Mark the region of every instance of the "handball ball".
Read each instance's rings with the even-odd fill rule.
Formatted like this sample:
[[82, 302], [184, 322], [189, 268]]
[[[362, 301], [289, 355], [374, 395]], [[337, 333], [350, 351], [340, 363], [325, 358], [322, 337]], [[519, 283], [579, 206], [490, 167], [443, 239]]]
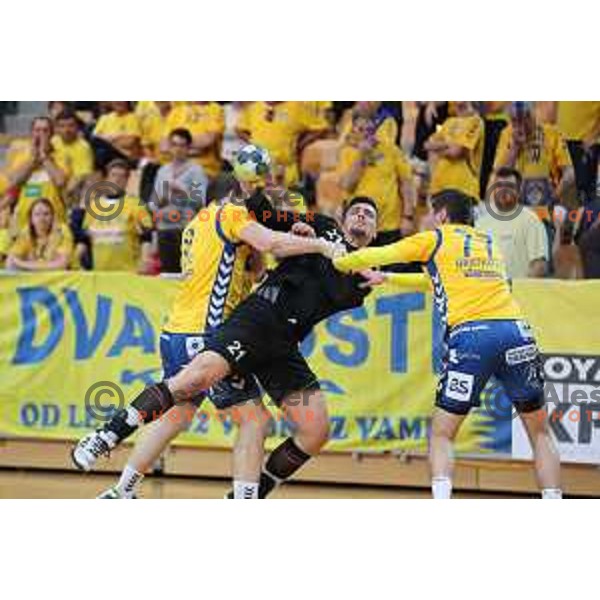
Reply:
[[234, 159], [233, 167], [236, 178], [241, 181], [248, 182], [255, 182], [263, 180], [270, 170], [271, 164], [271, 160], [268, 152], [264, 149], [254, 145], [246, 145], [239, 150]]

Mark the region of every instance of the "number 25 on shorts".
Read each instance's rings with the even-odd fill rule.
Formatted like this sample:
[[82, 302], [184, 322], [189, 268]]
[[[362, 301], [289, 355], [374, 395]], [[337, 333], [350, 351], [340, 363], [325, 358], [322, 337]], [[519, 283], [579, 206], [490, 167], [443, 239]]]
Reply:
[[473, 375], [452, 370], [447, 372], [447, 378], [445, 394], [447, 398], [462, 402], [470, 402], [473, 388], [474, 379]]

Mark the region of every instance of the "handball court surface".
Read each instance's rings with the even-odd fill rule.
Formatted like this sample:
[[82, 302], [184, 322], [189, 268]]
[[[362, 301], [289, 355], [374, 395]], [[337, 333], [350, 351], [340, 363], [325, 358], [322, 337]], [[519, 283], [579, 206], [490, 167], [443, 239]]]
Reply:
[[[64, 499], [79, 499], [92, 498], [116, 482], [116, 476], [112, 474], [83, 474], [67, 472], [22, 470], [0, 470], [0, 498], [41, 499], [45, 498]], [[430, 497], [429, 490], [391, 487], [295, 483], [288, 483], [273, 494], [272, 498], [283, 499], [367, 499], [371, 498], [392, 499], [425, 499]], [[140, 497], [148, 499], [221, 499], [231, 487], [230, 481], [190, 477], [160, 477], [152, 476], [146, 478], [142, 485]], [[458, 498], [497, 498], [516, 497], [495, 493], [473, 492], [459, 492], [454, 495]]]
[[[299, 471], [296, 480], [281, 487], [272, 497], [281, 499], [408, 498], [430, 498], [430, 475], [426, 456], [401, 457], [390, 454], [357, 454], [324, 452]], [[93, 498], [117, 482], [119, 472], [127, 462], [131, 447], [125, 445], [112, 452], [110, 459], [99, 461], [95, 473], [80, 473], [73, 468], [70, 457], [72, 442], [57, 440], [0, 439], [0, 498]], [[153, 499], [221, 499], [231, 487], [230, 475], [231, 451], [220, 449], [173, 446], [163, 454], [162, 473], [149, 476], [143, 481], [140, 497]], [[531, 462], [496, 459], [473, 459], [463, 457], [457, 459], [455, 471], [455, 498], [538, 498], [537, 486]], [[564, 464], [562, 469], [563, 489], [568, 497], [600, 497], [600, 468], [594, 465]]]

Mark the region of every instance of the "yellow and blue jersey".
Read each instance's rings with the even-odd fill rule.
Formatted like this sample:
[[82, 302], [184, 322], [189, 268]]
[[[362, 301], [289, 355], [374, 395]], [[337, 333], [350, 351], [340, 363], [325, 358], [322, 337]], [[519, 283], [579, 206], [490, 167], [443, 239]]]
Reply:
[[459, 224], [448, 224], [431, 231], [419, 233], [387, 246], [360, 250], [335, 260], [335, 267], [343, 271], [355, 271], [375, 266], [397, 263], [421, 262], [431, 279], [435, 302], [444, 323], [451, 327], [472, 321], [487, 320], [506, 320], [522, 318], [521, 311], [512, 296], [503, 258], [491, 234], [477, 230], [470, 226]]
[[221, 205], [214, 204], [200, 211], [184, 231], [182, 238], [182, 267], [183, 279], [164, 328], [169, 333], [191, 333], [208, 332], [218, 327], [247, 295], [251, 287], [249, 275], [246, 271], [246, 262], [252, 250], [240, 240], [240, 232], [253, 220], [245, 207], [228, 203]]
[[521, 311], [512, 296], [506, 274], [505, 264], [491, 234], [466, 225], [452, 224], [411, 236], [394, 244], [378, 248], [363, 249], [335, 260], [335, 266], [343, 271], [358, 270], [374, 266], [402, 262], [422, 262], [432, 282], [436, 306], [447, 329], [444, 344], [444, 359], [436, 394], [436, 406], [452, 414], [463, 415], [481, 404], [481, 393], [492, 375], [498, 380], [518, 410], [526, 412], [540, 409], [544, 406], [543, 384], [540, 355], [530, 327], [522, 318]]

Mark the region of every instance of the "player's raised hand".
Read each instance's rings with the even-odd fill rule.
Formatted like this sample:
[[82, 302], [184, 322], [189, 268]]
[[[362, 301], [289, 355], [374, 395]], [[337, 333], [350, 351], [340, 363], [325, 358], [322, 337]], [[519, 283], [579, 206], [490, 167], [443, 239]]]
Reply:
[[309, 238], [315, 238], [316, 234], [314, 230], [311, 226], [303, 222], [299, 221], [294, 223], [291, 229], [291, 232], [296, 235]]

